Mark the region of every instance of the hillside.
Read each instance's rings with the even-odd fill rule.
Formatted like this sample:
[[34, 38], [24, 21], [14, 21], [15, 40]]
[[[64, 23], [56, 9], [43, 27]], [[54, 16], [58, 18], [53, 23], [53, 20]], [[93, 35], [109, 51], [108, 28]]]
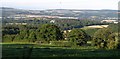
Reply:
[[73, 9], [75, 10], [71, 9], [56, 9], [42, 10], [25, 10], [12, 8], [4, 7], [0, 7], [0, 10], [2, 10], [2, 15], [8, 17], [8, 16], [21, 14], [28, 15], [28, 14], [31, 15], [40, 15], [53, 16], [68, 17], [77, 17], [79, 19], [91, 19], [95, 20], [108, 19], [116, 19], [118, 15], [117, 12], [117, 10], [77, 10]]

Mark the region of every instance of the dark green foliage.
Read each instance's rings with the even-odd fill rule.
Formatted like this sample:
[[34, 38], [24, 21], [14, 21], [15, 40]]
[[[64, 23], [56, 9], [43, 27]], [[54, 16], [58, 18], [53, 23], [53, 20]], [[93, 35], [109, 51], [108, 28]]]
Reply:
[[[93, 43], [92, 43], [94, 46], [97, 46], [98, 48], [105, 48], [105, 49], [118, 49], [120, 47], [120, 44], [118, 43], [119, 41], [118, 39], [119, 39], [119, 36], [118, 36], [118, 24], [110, 24], [107, 28], [104, 28], [99, 30], [98, 29], [92, 29], [87, 31], [86, 29], [85, 31], [87, 34], [91, 34], [92, 32], [95, 32], [95, 34], [94, 35], [90, 35], [93, 36]], [[98, 30], [97, 32], [96, 30]], [[117, 34], [115, 34], [116, 32]], [[96, 31], [96, 32], [95, 31]]]
[[99, 29], [99, 30], [95, 32], [93, 39], [93, 45], [97, 46], [99, 48], [108, 48], [107, 45], [108, 41], [107, 43], [109, 35], [113, 33], [112, 32], [109, 28], [102, 28], [104, 29]]
[[28, 35], [29, 42], [35, 42], [37, 38], [36, 35], [35, 31], [36, 32], [35, 30], [30, 30], [29, 33], [29, 37]]
[[82, 45], [86, 44], [89, 39], [89, 36], [81, 29], [73, 29], [72, 31], [68, 33], [67, 38], [69, 41], [74, 42], [78, 45], [82, 46]]
[[[12, 41], [17, 42], [24, 42], [22, 41], [28, 42], [43, 41], [59, 40], [63, 39], [63, 37], [62, 33], [59, 28], [60, 27], [58, 27], [54, 25], [48, 24], [44, 24], [41, 28], [41, 25], [38, 27], [26, 25], [15, 26], [11, 26], [10, 28], [10, 26], [6, 27], [4, 27], [3, 32], [3, 39], [7, 39], [7, 41], [11, 41], [12, 43]], [[14, 38], [11, 37], [14, 35]]]
[[[46, 24], [51, 24], [50, 22], [51, 20], [55, 20], [55, 22], [56, 23], [51, 23], [60, 27], [60, 29], [67, 30], [68, 29], [79, 28], [89, 25], [96, 25], [105, 24], [103, 23], [102, 23], [98, 20], [94, 20], [84, 19], [80, 20], [82, 19], [78, 20], [80, 19], [52, 19], [48, 18], [50, 19], [46, 18], [29, 18], [31, 19], [28, 18], [26, 19], [24, 19], [20, 20], [22, 19], [18, 20], [10, 19], [5, 19], [3, 20], [3, 24], [10, 23], [27, 23], [27, 25], [33, 26], [37, 26], [41, 24], [41, 25]], [[4, 24], [4, 26], [5, 26], [5, 25]]]
[[13, 41], [15, 37], [15, 35], [5, 35], [2, 37], [2, 41], [5, 42], [13, 42]]
[[119, 40], [120, 36], [119, 38], [118, 33], [113, 33], [109, 35], [108, 40], [108, 44], [107, 45], [108, 49], [120, 49], [120, 38]]
[[21, 42], [22, 41], [22, 37], [18, 34], [17, 34], [14, 39], [14, 42]]
[[[39, 28], [39, 30], [38, 30], [39, 32], [38, 33], [39, 36], [38, 36], [38, 39], [42, 39], [46, 41], [51, 41], [52, 40], [54, 41], [54, 40], [60, 40], [63, 39], [63, 36], [60, 30], [58, 27], [54, 25], [50, 25], [50, 24], [45, 24], [41, 28]], [[40, 31], [39, 30], [40, 30]]]
[[92, 25], [97, 25], [104, 24], [99, 22], [101, 21], [94, 20], [90, 20], [86, 19], [82, 20], [72, 19], [56, 19], [55, 21], [57, 22], [55, 24], [60, 27], [60, 28], [64, 30], [68, 30], [69, 28], [69, 30], [75, 28], [81, 28], [85, 26]]
[[28, 38], [30, 33], [28, 32], [32, 29], [27, 29], [27, 27], [25, 26], [21, 26], [20, 29], [20, 33], [18, 33], [18, 37], [16, 36], [18, 39], [18, 40], [23, 41], [25, 41], [29, 42], [29, 39]]
[[[13, 25], [3, 26], [3, 36], [2, 34], [3, 38], [3, 42], [35, 42], [50, 43], [50, 41], [59, 41], [65, 38], [63, 38], [63, 34], [62, 32], [63, 30], [61, 31], [59, 27], [57, 26], [55, 26], [59, 24], [55, 23], [57, 24], [55, 25], [52, 24], [45, 24], [43, 25], [39, 24], [38, 26], [32, 25]], [[99, 29], [101, 30], [95, 29], [73, 29], [71, 32], [68, 32], [64, 34], [64, 37], [68, 39], [68, 41], [72, 42], [74, 44], [81, 46], [87, 44], [88, 39], [90, 41], [91, 38], [93, 38], [93, 42], [92, 43], [93, 45], [99, 47], [97, 48], [102, 48], [111, 49], [118, 48], [120, 45], [115, 42], [117, 42], [115, 38], [113, 38], [117, 36], [111, 33], [113, 33], [113, 32], [117, 33], [118, 28], [117, 24], [109, 24], [111, 25], [107, 28]], [[63, 22], [65, 25], [66, 26], [70, 26], [71, 24], [66, 23], [66, 24]], [[65, 21], [69, 21], [67, 22], [72, 21], [70, 22], [75, 21], [73, 20], [63, 20]], [[87, 22], [83, 21], [84, 22], [87, 24], [89, 24], [87, 20]], [[74, 20], [76, 21], [80, 21], [81, 20]], [[59, 22], [60, 21], [55, 20], [57, 21], [55, 22]], [[64, 47], [64, 45], [66, 44], [62, 43]], [[95, 34], [93, 33], [96, 32]], [[62, 19], [61, 21], [63, 21]], [[72, 27], [74, 28], [74, 26]], [[61, 44], [60, 46], [62, 46]], [[69, 46], [69, 43], [68, 44]]]
[[20, 30], [20, 34], [19, 34], [21, 37], [21, 39], [25, 39], [28, 38], [28, 34], [29, 34], [28, 30]]
[[5, 29], [2, 31], [3, 35], [13, 35], [19, 33], [19, 29], [14, 28], [12, 29]]

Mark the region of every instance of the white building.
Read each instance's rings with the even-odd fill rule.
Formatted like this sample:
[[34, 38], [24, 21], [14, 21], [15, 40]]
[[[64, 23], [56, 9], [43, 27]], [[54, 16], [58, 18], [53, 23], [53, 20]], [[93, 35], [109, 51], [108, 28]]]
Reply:
[[55, 20], [51, 20], [50, 23], [55, 23]]

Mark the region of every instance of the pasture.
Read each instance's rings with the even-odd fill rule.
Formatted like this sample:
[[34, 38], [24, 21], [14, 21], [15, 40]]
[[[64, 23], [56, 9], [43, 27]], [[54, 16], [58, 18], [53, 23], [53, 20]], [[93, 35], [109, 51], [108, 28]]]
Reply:
[[2, 50], [3, 54], [1, 55], [3, 56], [2, 59], [12, 59], [10, 58], [15, 59], [32, 59], [36, 58], [34, 59], [38, 58], [37, 59], [41, 58], [45, 59], [46, 58], [66, 58], [64, 59], [68, 58], [72, 58], [73, 59], [72, 57], [85, 58], [90, 58], [88, 59], [92, 58], [90, 59], [99, 58], [111, 58], [109, 57], [115, 58], [119, 58], [120, 54], [120, 50], [109, 50], [97, 49], [94, 47], [89, 46], [87, 47], [60, 47], [58, 46], [44, 45], [28, 44], [2, 44], [2, 48], [3, 46]]

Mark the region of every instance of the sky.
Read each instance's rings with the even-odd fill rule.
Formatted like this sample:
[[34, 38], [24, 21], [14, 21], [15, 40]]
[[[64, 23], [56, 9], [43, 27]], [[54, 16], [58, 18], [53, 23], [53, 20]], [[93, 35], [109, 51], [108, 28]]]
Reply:
[[23, 9], [39, 10], [44, 9], [91, 9], [95, 10], [104, 9], [113, 9], [117, 10], [118, 8], [118, 3], [120, 0], [0, 0], [0, 6], [5, 7], [9, 7]]

